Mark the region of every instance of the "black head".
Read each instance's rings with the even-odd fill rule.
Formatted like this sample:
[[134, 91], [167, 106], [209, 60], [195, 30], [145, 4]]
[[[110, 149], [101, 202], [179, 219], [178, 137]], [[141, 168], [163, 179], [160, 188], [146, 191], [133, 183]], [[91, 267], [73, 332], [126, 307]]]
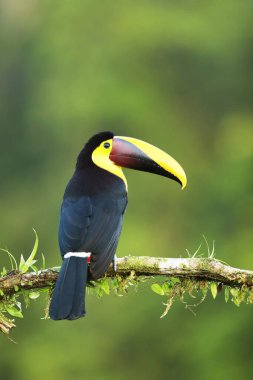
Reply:
[[92, 164], [92, 160], [91, 157], [94, 150], [95, 149], [104, 141], [111, 139], [115, 136], [114, 135], [113, 133], [109, 131], [105, 131], [96, 134], [91, 137], [85, 145], [81, 152], [79, 154], [77, 160], [76, 168], [78, 169], [84, 167], [88, 164]]

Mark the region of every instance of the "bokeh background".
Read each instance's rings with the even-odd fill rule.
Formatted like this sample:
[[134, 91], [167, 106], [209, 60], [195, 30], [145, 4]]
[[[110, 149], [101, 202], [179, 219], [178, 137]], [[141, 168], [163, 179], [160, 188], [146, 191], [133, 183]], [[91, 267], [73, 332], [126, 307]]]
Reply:
[[[33, 227], [37, 230], [40, 240], [39, 253], [43, 252], [48, 266], [60, 264], [57, 236], [60, 203], [65, 186], [73, 171], [76, 157], [86, 140], [96, 132], [109, 129], [118, 134], [140, 138], [166, 150], [182, 164], [188, 176], [188, 187], [182, 192], [177, 184], [161, 177], [134, 171], [126, 171], [129, 184], [129, 204], [117, 255], [187, 256], [186, 249], [193, 253], [205, 236], [210, 243], [216, 241], [216, 257], [240, 268], [253, 269], [253, 113], [252, 109], [253, 89], [252, 73], [253, 61], [253, 4], [251, 0], [118, 1], [58, 0], [0, 0], [0, 133], [1, 213], [0, 246], [7, 247], [18, 259], [21, 253], [28, 256], [34, 243]], [[223, 292], [214, 302], [211, 297], [197, 309], [195, 317], [180, 304], [174, 305], [168, 316], [161, 321], [162, 300], [145, 285], [123, 297], [87, 297], [87, 318], [70, 323], [42, 320], [45, 301], [43, 297], [32, 303], [23, 320], [17, 320], [17, 328], [12, 336], [18, 344], [13, 344], [2, 335], [0, 341], [0, 377], [5, 380], [58, 379], [165, 379], [248, 379], [253, 377], [252, 357], [252, 305], [242, 305], [239, 309], [231, 303], [225, 304]], [[3, 252], [0, 257], [2, 264], [6, 260]]]

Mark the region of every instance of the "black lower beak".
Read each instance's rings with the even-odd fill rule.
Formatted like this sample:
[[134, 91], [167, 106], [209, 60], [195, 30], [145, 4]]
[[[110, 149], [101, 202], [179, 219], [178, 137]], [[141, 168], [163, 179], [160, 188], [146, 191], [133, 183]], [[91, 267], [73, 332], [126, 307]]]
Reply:
[[170, 178], [180, 183], [183, 188], [186, 183], [186, 177], [184, 172], [180, 165], [170, 156], [159, 149], [140, 140], [122, 137], [114, 137], [112, 149], [110, 155], [110, 160], [114, 162], [116, 165], [141, 171], [150, 172]]

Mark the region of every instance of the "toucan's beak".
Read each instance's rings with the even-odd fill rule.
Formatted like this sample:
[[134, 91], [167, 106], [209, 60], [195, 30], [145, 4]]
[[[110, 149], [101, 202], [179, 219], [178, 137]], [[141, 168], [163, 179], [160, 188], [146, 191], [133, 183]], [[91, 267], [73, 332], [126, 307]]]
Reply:
[[187, 181], [186, 175], [183, 169], [176, 160], [166, 153], [152, 145], [137, 139], [133, 138], [119, 136], [115, 136], [113, 139], [112, 149], [109, 157], [116, 165], [137, 170], [150, 172], [170, 178], [180, 183], [183, 189], [186, 185]]

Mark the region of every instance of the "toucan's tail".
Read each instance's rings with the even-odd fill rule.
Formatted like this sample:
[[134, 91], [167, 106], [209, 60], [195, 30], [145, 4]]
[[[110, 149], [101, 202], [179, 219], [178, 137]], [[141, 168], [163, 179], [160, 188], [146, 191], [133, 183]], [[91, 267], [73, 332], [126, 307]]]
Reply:
[[88, 265], [87, 258], [73, 257], [64, 258], [54, 290], [50, 306], [49, 314], [51, 319], [56, 320], [60, 320], [64, 319], [73, 320], [85, 316], [85, 287], [87, 280]]

